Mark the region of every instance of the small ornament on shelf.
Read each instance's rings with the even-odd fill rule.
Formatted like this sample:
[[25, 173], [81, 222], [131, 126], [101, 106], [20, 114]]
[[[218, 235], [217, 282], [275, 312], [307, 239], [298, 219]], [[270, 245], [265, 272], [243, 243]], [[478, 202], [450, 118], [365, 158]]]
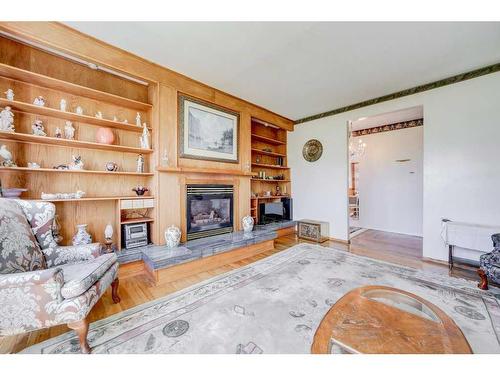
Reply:
[[67, 139], [74, 140], [75, 130], [71, 121], [65, 121], [65, 125], [64, 130], [66, 140]]
[[33, 103], [34, 105], [42, 107], [45, 106], [46, 102], [43, 96], [38, 96], [34, 99]]
[[13, 157], [10, 151], [8, 150], [6, 145], [2, 145], [0, 148], [0, 157], [4, 158], [3, 159], [3, 161], [1, 165], [4, 167], [17, 167], [17, 164], [13, 161]]
[[113, 120], [114, 122], [118, 122], [118, 120], [117, 116], [113, 116]]
[[142, 122], [140, 113], [138, 112], [137, 111], [136, 120], [136, 126], [139, 126], [140, 127]]
[[141, 185], [139, 185], [131, 190], [137, 194], [137, 196], [143, 196], [149, 189]]
[[95, 118], [102, 119], [103, 119], [103, 115], [101, 111], [99, 111], [95, 114]]
[[72, 164], [69, 165], [69, 169], [72, 170], [83, 170], [84, 168], [84, 163], [81, 156], [79, 155], [75, 156], [74, 154], [72, 157]]
[[32, 125], [32, 131], [33, 135], [40, 136], [47, 136], [47, 135], [44, 130], [44, 126], [42, 120], [36, 120]]
[[144, 163], [145, 165], [144, 156], [141, 154], [139, 154], [137, 158], [137, 163], [136, 172], [139, 173], [144, 173]]
[[79, 115], [83, 115], [83, 111], [84, 112], [82, 107], [81, 106], [77, 106], [76, 109], [76, 113]]
[[12, 101], [14, 101], [14, 91], [10, 88], [5, 92], [4, 92], [6, 96], [7, 100]]
[[66, 164], [59, 164], [61, 165], [54, 166], [53, 169], [60, 170], [68, 170], [70, 169], [68, 165]]
[[104, 236], [106, 241], [111, 241], [113, 237], [113, 233], [114, 233], [112, 225], [109, 223], [108, 223], [105, 228], [104, 232]]
[[118, 165], [114, 162], [107, 162], [105, 165], [105, 170], [109, 172], [113, 172], [118, 171]]
[[81, 245], [88, 244], [92, 243], [92, 237], [87, 231], [87, 224], [81, 224], [76, 226], [77, 228], [77, 232], [73, 238], [72, 241], [73, 245], [76, 246]]
[[60, 128], [58, 127], [56, 127], [54, 137], [57, 138], [62, 138], [62, 132]]
[[44, 200], [66, 199], [80, 199], [84, 197], [86, 193], [83, 191], [77, 190], [79, 191], [77, 191], [73, 193], [46, 193], [42, 192], [41, 195], [41, 199]]
[[128, 124], [128, 120], [126, 119], [125, 118], [122, 122], [122, 123], [127, 124]]
[[111, 145], [114, 141], [114, 135], [113, 131], [109, 128], [99, 128], [96, 132], [96, 141], [99, 143]]
[[13, 132], [15, 131], [14, 122], [14, 114], [11, 110], [11, 106], [6, 106], [0, 113], [0, 130], [2, 131]]
[[141, 148], [144, 149], [150, 149], [149, 134], [149, 130], [147, 127], [146, 123], [143, 123], [143, 129], [141, 137], [140, 135], [140, 140]]
[[64, 98], [60, 100], [60, 110], [64, 112], [66, 111], [66, 109], [67, 103], [65, 99]]
[[27, 164], [28, 168], [33, 169], [39, 169], [40, 167], [40, 165], [38, 163], [34, 162], [28, 162]]

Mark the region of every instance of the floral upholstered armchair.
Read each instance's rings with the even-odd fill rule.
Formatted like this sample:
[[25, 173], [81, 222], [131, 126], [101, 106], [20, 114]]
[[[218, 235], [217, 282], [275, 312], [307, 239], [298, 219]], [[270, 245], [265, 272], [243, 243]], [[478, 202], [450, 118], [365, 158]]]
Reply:
[[480, 268], [478, 271], [481, 281], [478, 285], [478, 287], [485, 290], [488, 289], [488, 279], [496, 283], [500, 284], [500, 233], [492, 235], [493, 246], [494, 248], [492, 252], [480, 255]]
[[55, 213], [55, 205], [47, 202], [0, 198], [0, 335], [13, 335], [61, 324], [66, 324], [77, 332], [82, 353], [89, 353], [90, 349], [87, 340], [88, 326], [87, 315], [109, 286], [112, 285], [112, 299], [116, 304], [120, 301], [118, 294], [118, 262], [115, 254], [101, 254], [101, 247], [99, 243], [77, 246], [58, 246], [53, 237], [52, 230]]

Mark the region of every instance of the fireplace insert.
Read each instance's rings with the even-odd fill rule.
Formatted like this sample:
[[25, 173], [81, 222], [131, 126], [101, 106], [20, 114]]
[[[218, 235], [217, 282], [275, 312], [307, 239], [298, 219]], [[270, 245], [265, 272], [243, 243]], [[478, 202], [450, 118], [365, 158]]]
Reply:
[[187, 185], [187, 205], [186, 209], [187, 235], [187, 240], [189, 240], [221, 234], [228, 233], [233, 231], [233, 185]]

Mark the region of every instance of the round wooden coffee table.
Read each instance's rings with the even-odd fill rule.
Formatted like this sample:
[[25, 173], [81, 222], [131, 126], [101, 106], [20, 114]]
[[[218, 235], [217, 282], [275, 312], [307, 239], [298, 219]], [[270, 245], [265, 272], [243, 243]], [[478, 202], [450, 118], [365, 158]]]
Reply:
[[441, 309], [420, 297], [406, 291], [384, 286], [366, 286], [352, 290], [336, 302], [324, 317], [315, 334], [311, 352], [315, 354], [330, 354], [339, 348], [341, 352], [354, 353], [417, 354], [422, 353], [450, 354], [455, 353], [470, 354], [472, 351], [464, 335], [457, 325]]

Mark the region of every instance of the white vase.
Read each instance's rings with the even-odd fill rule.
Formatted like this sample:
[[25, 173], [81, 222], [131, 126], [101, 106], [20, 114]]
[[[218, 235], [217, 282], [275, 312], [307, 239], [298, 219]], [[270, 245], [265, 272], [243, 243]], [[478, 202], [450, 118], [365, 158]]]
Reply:
[[180, 242], [181, 236], [181, 232], [179, 228], [175, 226], [171, 225], [173, 226], [168, 227], [164, 234], [166, 245], [168, 248], [172, 248], [178, 246]]
[[254, 226], [254, 221], [253, 217], [249, 216], [246, 216], [242, 218], [242, 224], [244, 232], [248, 233], [252, 231]]
[[92, 243], [92, 239], [91, 235], [87, 232], [86, 227], [87, 229], [87, 224], [81, 224], [76, 226], [77, 227], [77, 231], [72, 240], [73, 245], [75, 246]]
[[112, 240], [113, 234], [113, 228], [111, 224], [107, 224], [105, 228], [104, 235], [106, 240]]

